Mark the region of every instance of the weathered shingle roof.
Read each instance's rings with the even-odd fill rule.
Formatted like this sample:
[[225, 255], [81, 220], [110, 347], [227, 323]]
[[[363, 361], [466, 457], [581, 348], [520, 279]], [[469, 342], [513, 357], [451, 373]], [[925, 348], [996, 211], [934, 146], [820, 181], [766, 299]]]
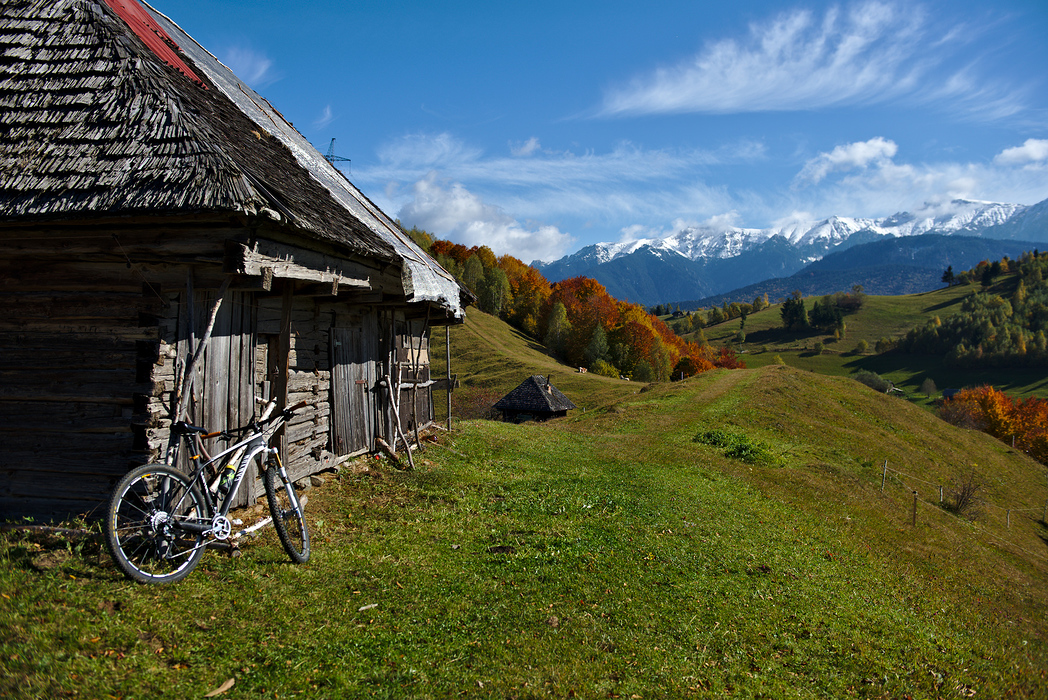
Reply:
[[178, 49], [177, 58], [204, 84], [200, 86], [157, 54], [103, 0], [5, 0], [0, 6], [0, 221], [83, 219], [100, 215], [234, 213], [268, 216], [302, 235], [332, 243], [361, 255], [402, 264], [404, 286], [410, 300], [438, 302], [456, 316], [462, 314], [457, 283], [313, 148], [279, 113], [169, 19], [145, 5], [141, 9]]
[[518, 411], [555, 412], [576, 409], [575, 405], [545, 377], [541, 375], [532, 375], [495, 404], [494, 408], [501, 411], [511, 410]]

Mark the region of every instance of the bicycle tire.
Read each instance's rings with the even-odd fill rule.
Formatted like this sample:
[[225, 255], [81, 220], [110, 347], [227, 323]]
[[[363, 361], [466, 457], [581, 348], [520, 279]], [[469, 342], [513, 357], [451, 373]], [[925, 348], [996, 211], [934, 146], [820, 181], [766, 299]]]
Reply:
[[264, 481], [268, 504], [276, 531], [285, 551], [294, 563], [306, 563], [310, 556], [310, 538], [300, 500], [295, 492], [294, 484], [282, 474], [276, 463], [270, 463], [265, 471]]
[[132, 580], [148, 584], [170, 584], [183, 580], [195, 567], [204, 553], [204, 534], [179, 528], [178, 522], [189, 518], [202, 523], [210, 520], [206, 501], [186, 474], [167, 465], [150, 464], [133, 469], [120, 480], [112, 494], [106, 510], [105, 527], [106, 546], [119, 569]]

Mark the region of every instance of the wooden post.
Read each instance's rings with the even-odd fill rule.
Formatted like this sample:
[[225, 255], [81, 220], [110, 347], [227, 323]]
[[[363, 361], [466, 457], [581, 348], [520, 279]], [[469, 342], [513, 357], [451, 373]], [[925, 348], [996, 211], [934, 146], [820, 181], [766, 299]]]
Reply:
[[883, 465], [882, 476], [881, 491], [884, 492], [886, 478], [887, 466], [888, 462], [885, 460]]
[[1007, 527], [1010, 529], [1011, 511], [1012, 510], [1008, 508], [1006, 516]]
[[941, 484], [939, 487], [939, 502], [940, 506], [942, 505], [943, 501], [943, 487]]
[[447, 390], [447, 426], [449, 433], [452, 428], [452, 378], [450, 366], [451, 359], [450, 346], [450, 324], [445, 326], [446, 330], [446, 368]]
[[918, 493], [915, 489], [913, 492], [913, 501], [912, 522], [912, 526], [916, 527], [917, 519], [917, 509], [918, 497]]

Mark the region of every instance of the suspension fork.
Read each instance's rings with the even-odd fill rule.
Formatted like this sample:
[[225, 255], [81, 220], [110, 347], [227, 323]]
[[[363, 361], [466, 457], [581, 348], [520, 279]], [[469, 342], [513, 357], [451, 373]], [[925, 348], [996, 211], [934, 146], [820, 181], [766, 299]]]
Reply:
[[284, 489], [293, 508], [297, 513], [301, 514], [302, 509], [295, 489], [289, 487], [291, 481], [287, 473], [279, 454], [279, 449], [275, 447], [266, 448], [266, 469], [277, 468], [278, 472], [281, 477], [281, 484]]

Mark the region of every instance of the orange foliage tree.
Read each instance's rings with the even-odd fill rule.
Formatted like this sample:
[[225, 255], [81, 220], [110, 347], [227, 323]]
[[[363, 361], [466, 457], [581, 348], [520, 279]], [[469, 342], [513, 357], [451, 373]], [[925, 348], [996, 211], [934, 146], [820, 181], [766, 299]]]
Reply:
[[950, 422], [964, 427], [977, 428], [1003, 441], [1011, 443], [1041, 463], [1048, 464], [1048, 401], [1034, 397], [1015, 399], [989, 385], [960, 391], [944, 405], [941, 415]]

